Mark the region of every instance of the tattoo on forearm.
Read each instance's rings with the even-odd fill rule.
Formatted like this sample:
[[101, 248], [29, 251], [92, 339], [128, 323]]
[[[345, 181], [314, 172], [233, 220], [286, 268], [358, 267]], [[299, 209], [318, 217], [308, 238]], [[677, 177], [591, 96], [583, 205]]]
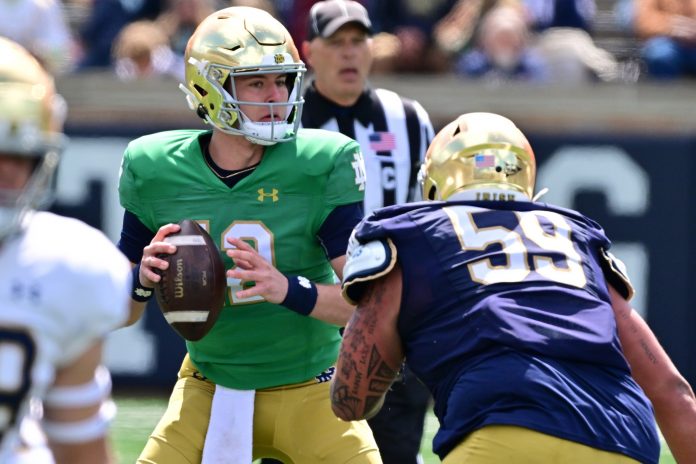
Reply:
[[341, 418], [348, 418], [357, 417], [358, 407], [360, 402], [358, 398], [348, 394], [348, 386], [345, 384], [337, 377], [334, 381], [331, 391], [333, 407], [337, 409]]
[[640, 339], [639, 342], [644, 352], [652, 364], [656, 364], [657, 360], [656, 361], [656, 357], [651, 350], [647, 343], [644, 339]]
[[359, 306], [351, 324], [351, 330], [347, 332], [342, 344], [340, 356], [341, 360], [332, 389], [332, 401], [334, 408], [339, 411], [342, 418], [360, 418], [373, 411], [381, 402], [383, 394], [389, 387], [398, 372], [388, 366], [377, 348], [376, 343], [377, 312], [383, 301], [384, 293], [382, 286], [371, 285], [364, 303]]

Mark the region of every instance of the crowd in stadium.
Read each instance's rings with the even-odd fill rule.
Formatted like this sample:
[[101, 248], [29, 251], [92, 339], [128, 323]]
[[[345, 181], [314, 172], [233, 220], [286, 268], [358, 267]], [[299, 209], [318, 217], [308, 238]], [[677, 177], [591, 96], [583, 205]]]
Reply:
[[[422, 1], [388, 0], [362, 0], [373, 22], [374, 72], [453, 73], [472, 79], [568, 83], [591, 81], [623, 81], [685, 78], [696, 75], [696, 6], [693, 1], [621, 0], [444, 0]], [[182, 58], [186, 41], [198, 23], [213, 10], [235, 5], [248, 5], [267, 10], [285, 24], [296, 42], [301, 44], [306, 34], [305, 21], [313, 0], [20, 0], [0, 3], [0, 34], [26, 46], [55, 73], [77, 72], [112, 68], [123, 80], [160, 75], [178, 78], [183, 72]]]

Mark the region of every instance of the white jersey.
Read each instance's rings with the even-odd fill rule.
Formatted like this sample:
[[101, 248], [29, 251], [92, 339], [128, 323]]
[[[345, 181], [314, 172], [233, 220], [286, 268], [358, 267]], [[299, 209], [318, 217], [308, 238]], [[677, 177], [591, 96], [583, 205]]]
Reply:
[[24, 232], [0, 244], [0, 370], [0, 462], [7, 462], [16, 445], [18, 424], [28, 411], [30, 397], [42, 398], [52, 384], [57, 369], [71, 363], [96, 341], [125, 323], [128, 316], [131, 286], [130, 264], [112, 242], [101, 232], [77, 220], [63, 217], [46, 212], [35, 212], [26, 218]]

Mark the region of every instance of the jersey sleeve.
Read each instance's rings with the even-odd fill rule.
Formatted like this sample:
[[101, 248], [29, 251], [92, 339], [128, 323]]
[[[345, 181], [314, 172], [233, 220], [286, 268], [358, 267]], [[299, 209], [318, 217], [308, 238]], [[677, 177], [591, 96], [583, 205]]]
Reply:
[[[169, 179], [168, 166], [166, 159], [166, 151], [184, 136], [177, 138], [174, 130], [167, 133], [156, 133], [133, 140], [128, 145], [123, 155], [119, 179], [119, 197], [122, 207], [134, 214], [150, 231], [159, 229], [151, 210], [152, 200], [160, 192], [174, 188], [171, 184], [177, 179]], [[167, 178], [172, 181], [166, 185], [162, 184], [161, 178]]]
[[63, 254], [70, 257], [56, 267], [56, 275], [60, 275], [55, 284], [55, 290], [61, 301], [56, 303], [65, 319], [65, 338], [62, 347], [61, 363], [68, 364], [77, 357], [89, 346], [112, 331], [122, 327], [129, 316], [131, 283], [131, 267], [129, 261], [104, 234], [97, 230], [76, 223], [62, 229], [64, 247]]
[[599, 264], [602, 269], [605, 278], [626, 300], [630, 300], [634, 294], [634, 289], [628, 276], [625, 264], [618, 258], [608, 251], [611, 246], [611, 242], [600, 225], [592, 219], [586, 217], [578, 212], [565, 210], [565, 215], [570, 215], [583, 225], [582, 233], [587, 234], [589, 239], [597, 253]]
[[120, 327], [126, 320], [129, 312], [130, 294], [132, 284], [131, 273], [131, 266], [127, 258], [105, 237], [97, 235], [93, 240], [93, 245], [90, 249], [90, 256], [98, 264], [84, 267], [85, 273], [85, 283], [89, 282], [87, 293], [88, 304], [93, 315], [93, 323], [92, 327], [95, 335], [99, 336]]
[[343, 270], [342, 295], [350, 304], [356, 304], [361, 298], [367, 283], [388, 274], [395, 267], [397, 260], [397, 248], [392, 239], [390, 230], [392, 226], [394, 207], [387, 210], [377, 211], [367, 217], [356, 226], [349, 240], [346, 255], [346, 263]]
[[631, 282], [628, 276], [625, 264], [606, 249], [602, 247], [601, 252], [601, 265], [606, 279], [626, 300], [630, 300], [633, 296], [635, 292]]
[[393, 242], [388, 238], [374, 239], [363, 243], [357, 240], [354, 233], [349, 241], [345, 265], [343, 271], [342, 294], [345, 300], [354, 305], [361, 299], [366, 283], [379, 278], [389, 273], [396, 264], [397, 251]]
[[118, 189], [119, 193], [120, 202], [123, 207], [141, 219], [142, 213], [139, 209], [137, 175], [134, 171], [133, 164], [132, 143], [129, 144], [124, 153], [120, 169]]
[[335, 158], [334, 164], [328, 179], [326, 189], [326, 203], [332, 208], [336, 206], [357, 202], [362, 202], [364, 198], [365, 185], [366, 179], [364, 159], [359, 146], [357, 142], [352, 140], [341, 146], [340, 150]]

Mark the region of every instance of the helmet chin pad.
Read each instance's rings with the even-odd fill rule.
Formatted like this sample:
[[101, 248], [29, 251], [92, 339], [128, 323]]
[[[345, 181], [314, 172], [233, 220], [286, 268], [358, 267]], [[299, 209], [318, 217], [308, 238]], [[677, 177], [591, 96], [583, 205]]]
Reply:
[[248, 141], [257, 144], [267, 146], [273, 145], [279, 142], [282, 142], [294, 137], [293, 128], [293, 124], [287, 122], [286, 120], [280, 121], [256, 122], [249, 119], [243, 112], [238, 111], [238, 125], [240, 131]]

